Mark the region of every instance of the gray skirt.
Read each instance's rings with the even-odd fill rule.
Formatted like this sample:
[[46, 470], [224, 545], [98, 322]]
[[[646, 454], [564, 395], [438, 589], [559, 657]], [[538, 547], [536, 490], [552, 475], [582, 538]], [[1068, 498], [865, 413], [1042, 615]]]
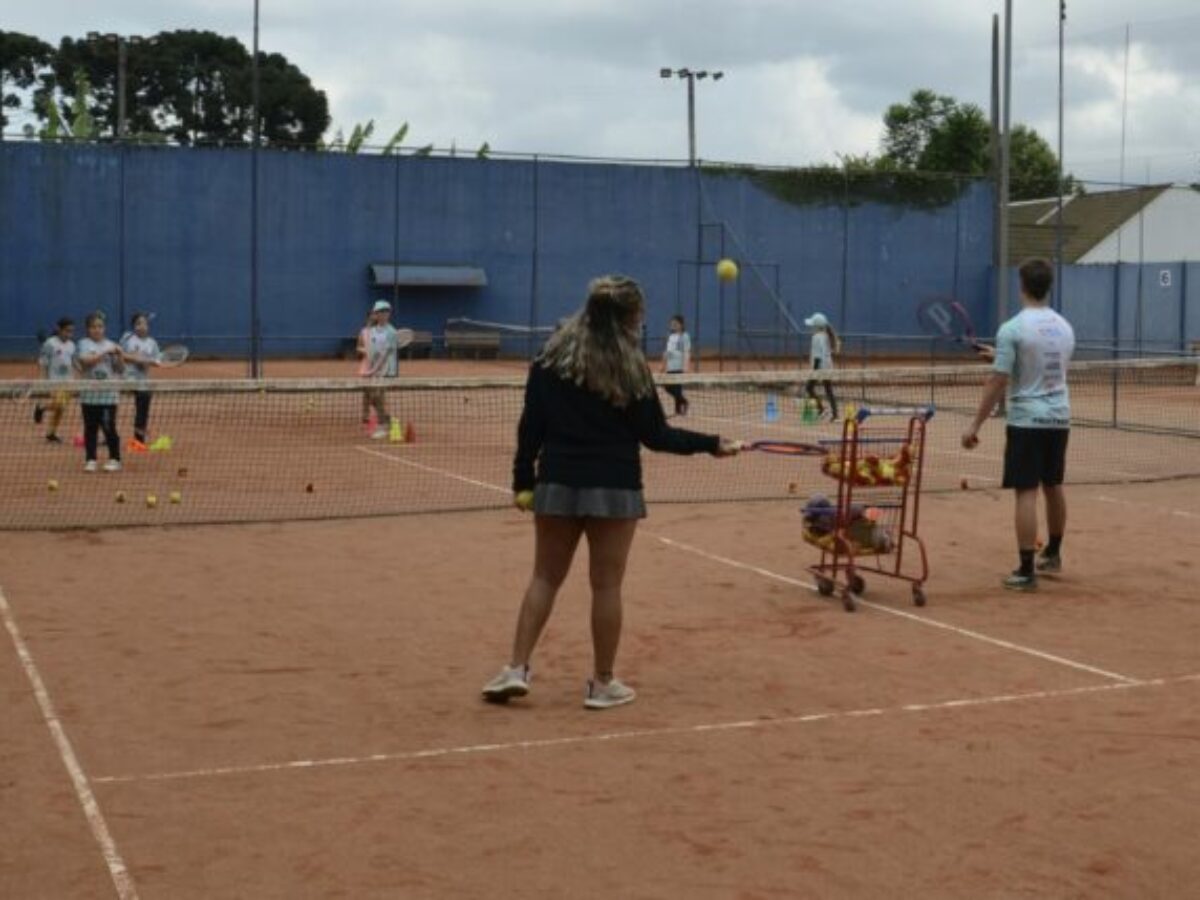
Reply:
[[631, 489], [607, 488], [579, 488], [553, 483], [538, 483], [534, 493], [534, 511], [537, 515], [576, 518], [586, 517], [620, 519], [637, 519], [646, 517], [646, 508], [642, 491]]

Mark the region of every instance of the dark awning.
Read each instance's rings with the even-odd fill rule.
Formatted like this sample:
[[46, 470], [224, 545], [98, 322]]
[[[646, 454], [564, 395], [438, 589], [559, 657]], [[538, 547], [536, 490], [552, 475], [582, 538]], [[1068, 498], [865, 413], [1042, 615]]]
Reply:
[[487, 285], [487, 276], [482, 268], [466, 266], [450, 266], [371, 264], [369, 268], [369, 276], [372, 287], [470, 287], [479, 288]]

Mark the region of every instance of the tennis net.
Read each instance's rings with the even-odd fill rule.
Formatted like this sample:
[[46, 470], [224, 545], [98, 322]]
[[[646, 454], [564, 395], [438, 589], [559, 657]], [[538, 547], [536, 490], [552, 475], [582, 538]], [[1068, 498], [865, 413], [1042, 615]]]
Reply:
[[[96, 383], [0, 382], [0, 483], [3, 529], [60, 529], [184, 523], [269, 521], [408, 514], [508, 506], [511, 465], [523, 394], [523, 378], [416, 380], [150, 381], [150, 439], [141, 453], [128, 449], [136, 403], [133, 384], [121, 383], [117, 416], [124, 467], [119, 473], [84, 473], [80, 397]], [[1196, 358], [1162, 361], [1084, 362], [1070, 372], [1074, 426], [1069, 449], [1068, 476], [1071, 483], [1120, 483], [1200, 476], [1200, 391]], [[961, 450], [959, 437], [973, 414], [989, 370], [976, 366], [839, 371], [827, 374], [843, 411], [849, 406], [935, 406], [927, 443], [925, 488], [934, 491], [998, 487], [1003, 443], [1002, 419], [985, 425], [982, 445], [972, 453]], [[690, 412], [673, 424], [747, 441], [770, 438], [815, 443], [837, 439], [840, 425], [817, 420], [803, 396], [804, 372], [671, 376], [687, 393]], [[683, 458], [645, 452], [646, 497], [652, 502], [786, 501], [833, 489], [816, 459], [752, 454], [739, 459]], [[59, 445], [44, 438], [50, 411], [35, 425], [34, 410], [57, 402], [64, 406]], [[393, 423], [364, 421], [367, 385], [381, 394]], [[100, 465], [108, 458], [101, 435]]]

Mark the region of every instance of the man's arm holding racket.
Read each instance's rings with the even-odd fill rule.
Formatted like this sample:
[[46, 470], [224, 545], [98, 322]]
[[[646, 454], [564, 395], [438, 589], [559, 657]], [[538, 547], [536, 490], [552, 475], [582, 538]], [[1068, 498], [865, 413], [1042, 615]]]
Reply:
[[984, 391], [971, 426], [962, 436], [962, 446], [970, 451], [979, 443], [978, 433], [984, 422], [992, 416], [993, 411], [1005, 396], [1009, 380], [1016, 359], [1016, 348], [1011, 332], [1003, 326], [998, 333], [995, 348], [984, 345], [980, 352], [993, 362], [993, 371], [985, 383]]

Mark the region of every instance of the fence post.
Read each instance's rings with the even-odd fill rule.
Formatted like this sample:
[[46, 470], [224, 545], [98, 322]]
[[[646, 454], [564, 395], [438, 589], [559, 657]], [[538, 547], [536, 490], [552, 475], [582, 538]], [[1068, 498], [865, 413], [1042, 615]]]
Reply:
[[[1112, 354], [1113, 361], [1119, 360], [1121, 279], [1121, 263], [1119, 259], [1114, 265], [1113, 331]], [[1112, 427], [1117, 427], [1118, 409], [1118, 373], [1115, 366], [1112, 373], [1111, 398], [1111, 407]]]
[[533, 156], [532, 197], [533, 206], [532, 213], [532, 247], [529, 322], [530, 330], [527, 354], [530, 361], [534, 357], [536, 345], [535, 329], [537, 324], [538, 306], [540, 247], [539, 239], [540, 221], [540, 169], [538, 155]]

